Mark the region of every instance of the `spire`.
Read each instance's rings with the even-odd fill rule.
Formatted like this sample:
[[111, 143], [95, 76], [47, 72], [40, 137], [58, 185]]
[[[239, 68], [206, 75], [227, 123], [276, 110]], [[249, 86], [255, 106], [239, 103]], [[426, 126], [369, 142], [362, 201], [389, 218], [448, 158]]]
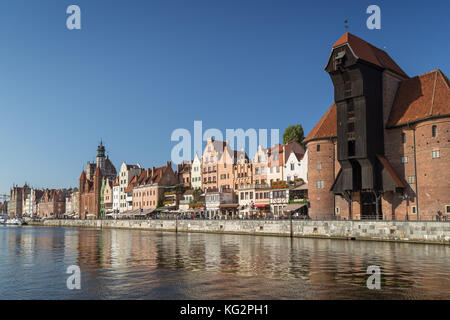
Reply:
[[104, 148], [103, 143], [101, 139], [100, 144], [97, 149], [97, 155], [98, 159], [99, 157], [101, 158], [105, 158], [105, 146]]

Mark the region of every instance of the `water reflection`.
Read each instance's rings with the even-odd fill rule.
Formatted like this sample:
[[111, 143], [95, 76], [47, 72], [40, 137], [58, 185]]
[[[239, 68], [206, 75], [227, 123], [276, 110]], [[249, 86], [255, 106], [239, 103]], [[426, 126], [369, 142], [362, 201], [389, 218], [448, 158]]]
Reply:
[[[169, 233], [145, 231], [31, 227], [0, 227], [0, 297], [6, 299], [236, 299], [420, 299], [448, 299], [450, 286], [450, 250], [448, 246], [355, 241], [349, 241], [205, 234]], [[82, 290], [70, 290], [66, 289], [67, 267], [73, 264], [80, 266], [82, 273]], [[366, 286], [368, 265], [379, 265], [382, 271], [382, 290], [368, 290]]]

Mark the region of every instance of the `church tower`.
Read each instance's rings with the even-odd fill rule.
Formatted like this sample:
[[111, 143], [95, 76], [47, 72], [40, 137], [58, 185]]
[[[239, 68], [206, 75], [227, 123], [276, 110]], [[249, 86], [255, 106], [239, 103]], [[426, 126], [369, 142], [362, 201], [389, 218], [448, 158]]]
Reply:
[[96, 157], [97, 163], [97, 167], [101, 169], [103, 172], [105, 169], [105, 148], [103, 145], [102, 141], [100, 141], [100, 144], [97, 149], [97, 159]]

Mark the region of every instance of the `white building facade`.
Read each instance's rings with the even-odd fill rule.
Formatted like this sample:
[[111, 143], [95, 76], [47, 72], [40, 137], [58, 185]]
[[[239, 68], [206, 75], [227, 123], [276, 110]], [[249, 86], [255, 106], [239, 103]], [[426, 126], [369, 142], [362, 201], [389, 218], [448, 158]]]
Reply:
[[202, 165], [201, 161], [197, 153], [195, 153], [194, 159], [192, 163], [191, 170], [191, 187], [194, 189], [201, 189], [202, 187], [202, 173], [201, 169]]
[[123, 212], [131, 210], [129, 207], [129, 204], [132, 203], [132, 199], [130, 195], [127, 196], [127, 192], [125, 190], [128, 186], [133, 177], [141, 174], [142, 170], [141, 166], [139, 164], [135, 165], [127, 165], [124, 161], [120, 167], [119, 176], [119, 212]]
[[302, 179], [306, 184], [307, 180], [307, 168], [308, 151], [303, 155], [293, 152], [291, 152], [286, 162], [285, 167], [283, 171], [283, 180], [288, 182], [290, 181], [294, 181], [297, 179]]

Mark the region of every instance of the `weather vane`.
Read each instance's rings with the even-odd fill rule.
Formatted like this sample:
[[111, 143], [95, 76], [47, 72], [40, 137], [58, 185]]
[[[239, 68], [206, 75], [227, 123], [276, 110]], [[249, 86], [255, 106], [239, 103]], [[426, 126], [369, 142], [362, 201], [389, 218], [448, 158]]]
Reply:
[[348, 24], [348, 20], [347, 19], [343, 22], [345, 23], [345, 27], [346, 31], [348, 31], [349, 25]]

